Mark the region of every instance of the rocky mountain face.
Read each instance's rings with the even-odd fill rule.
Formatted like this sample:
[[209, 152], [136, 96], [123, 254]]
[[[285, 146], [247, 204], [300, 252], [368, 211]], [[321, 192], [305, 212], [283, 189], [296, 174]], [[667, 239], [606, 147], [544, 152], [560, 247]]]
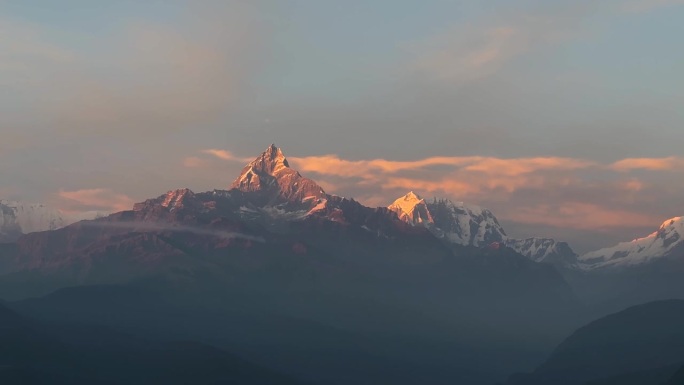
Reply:
[[303, 177], [295, 170], [291, 168], [282, 151], [273, 144], [266, 151], [246, 166], [232, 184], [230, 189], [244, 192], [259, 193], [265, 205], [274, 205], [287, 203], [297, 205], [306, 204], [311, 208], [324, 202], [327, 196], [323, 189], [310, 179]]
[[495, 243], [504, 245], [536, 262], [548, 263], [564, 268], [574, 266], [576, 262], [577, 256], [567, 243], [545, 238], [514, 239], [508, 236], [493, 213], [489, 210], [473, 205], [468, 205], [462, 202], [453, 202], [447, 199], [434, 199], [429, 203], [412, 191], [406, 195], [398, 199], [388, 207], [391, 211], [395, 212], [400, 219], [413, 226], [421, 226], [430, 230], [436, 237], [455, 244], [480, 247], [486, 247]]

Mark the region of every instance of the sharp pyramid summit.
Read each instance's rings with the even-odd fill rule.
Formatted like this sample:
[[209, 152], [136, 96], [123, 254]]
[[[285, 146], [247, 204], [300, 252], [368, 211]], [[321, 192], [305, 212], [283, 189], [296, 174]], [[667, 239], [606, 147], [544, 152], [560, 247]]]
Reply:
[[246, 192], [260, 192], [272, 203], [299, 202], [324, 199], [327, 195], [322, 188], [312, 180], [304, 177], [298, 172], [291, 168], [281, 149], [272, 144], [261, 155], [244, 167], [239, 177], [232, 183], [231, 188]]

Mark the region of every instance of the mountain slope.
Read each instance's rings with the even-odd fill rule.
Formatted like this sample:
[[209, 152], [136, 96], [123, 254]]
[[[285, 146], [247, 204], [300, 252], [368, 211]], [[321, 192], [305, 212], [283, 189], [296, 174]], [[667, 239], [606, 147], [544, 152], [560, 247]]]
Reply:
[[665, 385], [679, 385], [684, 384], [684, 365], [682, 365], [679, 369], [668, 381]]

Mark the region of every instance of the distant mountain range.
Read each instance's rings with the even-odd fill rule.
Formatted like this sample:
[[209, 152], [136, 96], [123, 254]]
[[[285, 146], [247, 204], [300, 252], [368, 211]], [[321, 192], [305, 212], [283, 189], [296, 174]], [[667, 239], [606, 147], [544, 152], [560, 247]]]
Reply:
[[[508, 236], [491, 210], [438, 198], [427, 201], [411, 192], [387, 207], [368, 208], [357, 201], [329, 194], [318, 184], [291, 168], [281, 149], [271, 146], [243, 169], [228, 189], [196, 193], [184, 187], [138, 203], [130, 210], [74, 223], [51, 221], [47, 211], [27, 217], [25, 209], [7, 206], [14, 224], [16, 241], [0, 244], [0, 298], [16, 301], [77, 285], [80, 290], [63, 292], [59, 305], [50, 296], [51, 315], [125, 325], [130, 332], [190, 333], [191, 340], [209, 341], [227, 349], [235, 344], [258, 363], [280, 372], [317, 383], [342, 384], [412, 383], [489, 385], [521, 367], [533, 367], [558, 340], [582, 324], [615, 309], [654, 299], [684, 298], [684, 259], [680, 251], [681, 220], [672, 220], [625, 255], [622, 246], [594, 257], [577, 256], [566, 243], [544, 238], [516, 239]], [[152, 311], [152, 302], [141, 303], [140, 295], [124, 295], [92, 289], [95, 284], [142, 288], [158, 294], [174, 305]], [[42, 226], [20, 226], [34, 216]], [[635, 263], [606, 263], [618, 259]], [[330, 344], [341, 348], [331, 354]], [[601, 306], [586, 306], [591, 300]]]
[[68, 215], [61, 211], [43, 204], [27, 203], [18, 201], [0, 200], [0, 242], [10, 242], [14, 241], [24, 234], [35, 232], [54, 230], [58, 229], [67, 225], [81, 220], [92, 219], [106, 215], [107, 214], [96, 212], [89, 212], [72, 215]]
[[548, 238], [538, 238], [516, 239], [508, 236], [493, 213], [489, 210], [473, 205], [436, 198], [428, 202], [413, 192], [409, 193], [393, 202], [389, 207], [400, 219], [413, 226], [422, 226], [428, 229], [437, 237], [456, 244], [480, 247], [487, 247], [497, 243], [510, 248], [536, 262], [550, 263], [564, 269], [591, 270], [627, 268], [658, 261], [662, 258], [684, 258], [684, 218], [676, 217], [665, 221], [657, 231], [646, 237], [623, 243], [611, 247], [589, 252], [581, 256], [577, 255], [566, 242], [561, 242]]
[[[548, 238], [536, 238], [517, 239], [508, 236], [496, 217], [489, 209], [437, 197], [428, 202], [413, 191], [397, 199], [387, 208], [410, 226], [426, 227], [434, 236], [450, 243], [467, 246], [488, 247], [496, 244], [508, 247], [536, 262], [549, 263], [562, 269], [597, 270], [628, 268], [657, 261], [662, 258], [676, 258], [684, 255], [684, 219], [677, 217], [668, 220], [653, 234], [633, 241], [579, 255], [574, 252], [568, 243]], [[322, 216], [332, 220], [341, 213], [339, 205], [344, 199], [326, 193], [316, 182], [302, 176], [290, 166], [281, 149], [271, 145], [267, 150], [244, 168], [240, 176], [231, 184], [231, 190], [254, 194], [250, 198], [250, 204], [240, 208], [240, 215], [245, 218], [282, 221], [301, 220], [311, 215]], [[30, 204], [0, 200], [0, 242], [14, 241], [23, 234], [57, 229], [82, 219], [93, 219], [103, 214], [92, 213], [79, 217], [70, 216], [41, 204]], [[182, 204], [186, 194], [195, 195], [189, 189], [168, 192], [165, 205], [173, 204], [174, 200]], [[138, 203], [137, 208], [145, 206]]]
[[[684, 257], [684, 221], [680, 216], [668, 220], [654, 233], [646, 237], [578, 256], [567, 243], [548, 238], [536, 238], [518, 239], [508, 236], [496, 217], [489, 209], [437, 197], [428, 202], [413, 191], [397, 199], [387, 208], [368, 208], [355, 201], [328, 194], [314, 181], [304, 177], [291, 168], [281, 149], [273, 145], [244, 168], [229, 189], [197, 194], [187, 189], [171, 191], [162, 197], [135, 204], [133, 220], [166, 220], [173, 217], [151, 209], [154, 204], [172, 211], [176, 206], [190, 208], [198, 212], [214, 210], [214, 215], [223, 214], [235, 219], [257, 222], [271, 228], [315, 218], [326, 221], [356, 223], [367, 231], [383, 236], [394, 215], [411, 227], [425, 229], [437, 238], [451, 244], [480, 247], [508, 247], [535, 262], [549, 263], [564, 271], [602, 271], [633, 268], [665, 259], [676, 259]], [[59, 211], [40, 204], [25, 204], [20, 202], [0, 201], [0, 242], [11, 242], [28, 233], [59, 229], [79, 219], [93, 219], [99, 216], [91, 213], [81, 218], [66, 215]], [[207, 201], [208, 198], [229, 201], [233, 207], [226, 211], [216, 212]]]

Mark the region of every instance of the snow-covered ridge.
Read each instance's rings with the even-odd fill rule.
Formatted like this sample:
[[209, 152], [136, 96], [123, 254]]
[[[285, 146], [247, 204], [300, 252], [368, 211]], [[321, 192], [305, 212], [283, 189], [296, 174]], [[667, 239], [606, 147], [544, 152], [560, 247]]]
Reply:
[[87, 220], [96, 218], [107, 214], [93, 211], [69, 214], [43, 204], [37, 203], [27, 203], [18, 201], [0, 200], [0, 241], [13, 241], [23, 234], [42, 231], [55, 230], [81, 220]]
[[674, 217], [664, 222], [657, 231], [643, 238], [639, 238], [629, 242], [622, 242], [615, 246], [594, 251], [585, 254], [580, 257], [581, 266], [586, 270], [600, 269], [608, 267], [629, 267], [644, 264], [662, 258], [684, 256], [684, 217]]
[[399, 219], [414, 226], [425, 226], [436, 236], [452, 243], [469, 246], [484, 247], [497, 241], [536, 262], [550, 263], [563, 268], [590, 270], [609, 268], [621, 268], [640, 265], [666, 258], [684, 257], [684, 217], [677, 217], [669, 219], [662, 224], [657, 231], [645, 237], [587, 253], [579, 257], [566, 242], [561, 242], [547, 238], [514, 239], [508, 236], [492, 212], [475, 205], [469, 205], [462, 202], [453, 202], [447, 199], [435, 199], [431, 202], [427, 202], [412, 191], [392, 203], [388, 208], [397, 214]]
[[4, 234], [6, 238], [12, 238], [22, 234], [40, 231], [53, 230], [65, 226], [67, 223], [65, 216], [61, 211], [50, 208], [42, 204], [32, 204], [15, 201], [0, 200], [0, 234]]
[[566, 267], [575, 266], [577, 263], [577, 255], [570, 247], [567, 242], [561, 242], [548, 238], [538, 238], [516, 239], [510, 238], [505, 241], [506, 246], [527, 257], [536, 262], [541, 262], [550, 263]]
[[456, 202], [446, 199], [434, 199], [427, 205], [434, 221], [434, 225], [443, 232], [443, 237], [453, 243], [482, 247], [487, 246], [495, 242], [502, 242], [507, 239], [506, 233], [492, 212], [488, 210], [475, 205], [469, 205], [462, 202]]
[[488, 246], [495, 242], [502, 243], [534, 261], [550, 263], [568, 266], [576, 263], [576, 255], [567, 243], [545, 238], [513, 239], [508, 236], [494, 214], [489, 210], [475, 205], [471, 205], [446, 199], [435, 199], [431, 202], [427, 202], [422, 198], [413, 192], [409, 193], [393, 202], [388, 208], [397, 214], [399, 219], [412, 225], [421, 225], [427, 227], [436, 237], [461, 245], [481, 247]]

